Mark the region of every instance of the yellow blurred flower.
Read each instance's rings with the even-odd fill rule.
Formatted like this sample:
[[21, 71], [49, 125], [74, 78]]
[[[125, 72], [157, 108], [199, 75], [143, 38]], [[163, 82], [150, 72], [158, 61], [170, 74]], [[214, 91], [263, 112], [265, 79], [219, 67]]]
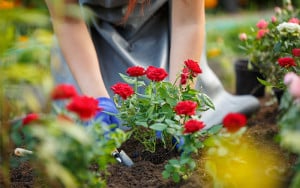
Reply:
[[216, 8], [218, 4], [218, 0], [205, 0], [205, 8], [207, 9], [211, 9]]
[[15, 5], [13, 1], [0, 0], [0, 9], [11, 9], [15, 7]]
[[20, 42], [24, 42], [28, 41], [29, 37], [28, 39], [28, 36], [25, 36], [23, 35], [19, 37], [18, 40]]
[[212, 58], [217, 57], [221, 55], [221, 49], [219, 48], [210, 48], [207, 52], [207, 54], [208, 58]]
[[251, 140], [248, 136], [246, 140], [240, 139], [236, 137], [232, 138], [229, 134], [223, 137], [219, 137], [211, 140], [211, 145], [215, 147], [209, 147], [205, 155], [205, 169], [213, 179], [215, 187], [232, 188], [261, 188], [259, 187], [268, 188], [278, 188], [282, 187], [282, 177], [286, 173], [285, 163], [280, 157], [278, 153], [274, 152], [270, 146], [258, 147], [254, 140]]

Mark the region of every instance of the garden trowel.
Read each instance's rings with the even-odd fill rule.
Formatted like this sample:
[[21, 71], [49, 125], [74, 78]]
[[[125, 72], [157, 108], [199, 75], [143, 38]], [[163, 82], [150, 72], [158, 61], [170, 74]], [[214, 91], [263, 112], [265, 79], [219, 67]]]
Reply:
[[112, 152], [112, 156], [120, 163], [126, 166], [130, 167], [134, 164], [130, 157], [122, 150], [119, 152], [118, 150], [114, 150], [116, 151]]

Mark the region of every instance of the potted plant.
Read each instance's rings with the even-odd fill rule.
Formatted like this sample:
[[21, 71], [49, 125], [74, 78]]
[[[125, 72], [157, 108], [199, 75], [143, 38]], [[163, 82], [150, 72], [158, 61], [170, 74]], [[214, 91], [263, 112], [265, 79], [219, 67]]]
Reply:
[[255, 28], [253, 28], [248, 32], [242, 33], [243, 37], [242, 43], [240, 47], [244, 49], [253, 66], [249, 68], [257, 67], [262, 75], [263, 76], [257, 79], [264, 85], [277, 89], [283, 90], [287, 89], [283, 82], [284, 75], [288, 72], [294, 72], [299, 75], [300, 73], [300, 58], [299, 60], [300, 52], [300, 27], [299, 22], [300, 10], [292, 5], [291, 0], [283, 0], [283, 8], [277, 7], [274, 8], [275, 14], [268, 20], [262, 19], [258, 21]]
[[250, 94], [256, 97], [263, 97], [265, 94], [265, 86], [259, 82], [257, 78], [262, 78], [263, 76], [262, 75], [256, 67], [255, 69], [251, 63], [248, 59], [237, 59], [234, 64], [234, 68], [235, 72], [236, 80], [235, 86], [237, 95], [241, 95]]

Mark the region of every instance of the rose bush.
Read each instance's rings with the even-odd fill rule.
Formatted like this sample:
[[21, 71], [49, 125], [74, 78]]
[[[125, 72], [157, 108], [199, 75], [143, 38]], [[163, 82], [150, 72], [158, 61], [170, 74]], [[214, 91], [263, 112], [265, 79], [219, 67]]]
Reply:
[[[11, 137], [17, 147], [26, 149], [33, 152], [33, 154], [23, 156], [21, 161], [27, 160], [34, 168], [35, 172], [39, 173], [41, 177], [51, 177], [44, 180], [47, 185], [54, 187], [79, 187], [83, 186], [94, 187], [105, 187], [105, 175], [108, 165], [116, 162], [111, 153], [127, 139], [126, 133], [119, 129], [114, 129], [114, 131], [110, 131], [113, 125], [107, 125], [98, 119], [94, 119], [95, 115], [103, 110], [99, 107], [99, 101], [95, 98], [77, 94], [75, 89], [72, 85], [62, 84], [54, 88], [50, 94], [50, 101], [54, 107], [52, 113], [30, 113], [12, 124]], [[89, 168], [92, 167], [99, 172], [103, 174], [103, 176], [96, 175], [98, 174]], [[18, 166], [18, 160], [12, 159], [11, 163]], [[56, 101], [60, 101], [59, 106], [56, 106]]]
[[241, 44], [241, 48], [244, 49], [249, 58], [252, 66], [251, 68], [255, 67], [262, 73], [263, 77], [258, 79], [265, 85], [281, 89], [286, 89], [283, 80], [284, 75], [289, 72], [293, 72], [300, 74], [299, 66], [300, 66], [299, 52], [300, 46], [300, 23], [299, 19], [300, 17], [300, 9], [292, 6], [291, 1], [289, 0], [283, 0], [283, 8], [277, 7], [275, 9], [275, 14], [268, 20], [262, 19], [256, 24], [256, 28], [252, 28], [251, 31], [240, 34]]
[[205, 122], [201, 121], [201, 112], [215, 107], [209, 97], [200, 91], [193, 89], [191, 85], [198, 74], [203, 73], [197, 61], [189, 59], [184, 62], [182, 70], [178, 75], [174, 84], [164, 80], [169, 74], [163, 69], [158, 67], [150, 66], [146, 68], [137, 66], [127, 68], [127, 75], [120, 73], [120, 75], [123, 79], [125, 83], [117, 83], [110, 87], [115, 94], [114, 100], [119, 111], [118, 117], [122, 120], [123, 125], [130, 128], [129, 134], [135, 139], [142, 143], [149, 152], [156, 152], [156, 147], [158, 142], [163, 143], [164, 147], [171, 150], [177, 148], [181, 153], [180, 159], [172, 159], [165, 167], [163, 175], [166, 179], [170, 177], [177, 182], [182, 178], [187, 176], [195, 169], [196, 164], [191, 157], [191, 153], [197, 153], [198, 149], [203, 147], [202, 141], [208, 134], [212, 134], [213, 130], [205, 130]]
[[[285, 85], [286, 83], [287, 88], [281, 100], [279, 108], [280, 109], [280, 113], [278, 117], [279, 132], [278, 134], [280, 143], [283, 148], [288, 150], [294, 153], [299, 157], [300, 153], [300, 143], [299, 145], [300, 127], [299, 123], [300, 119], [299, 115], [300, 113], [300, 76], [292, 72], [285, 74], [284, 81]], [[295, 173], [290, 187], [294, 188], [299, 187], [300, 183], [300, 178], [299, 180], [300, 173], [299, 162], [298, 160], [294, 167]]]

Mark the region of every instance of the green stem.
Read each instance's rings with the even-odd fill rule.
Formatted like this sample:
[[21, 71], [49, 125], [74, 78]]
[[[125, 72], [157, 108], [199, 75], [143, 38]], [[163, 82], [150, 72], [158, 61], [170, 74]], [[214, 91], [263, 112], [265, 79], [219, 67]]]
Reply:
[[139, 78], [135, 77], [135, 84], [134, 89], [137, 94], [138, 84], [138, 79]]
[[175, 82], [174, 80], [173, 86], [175, 86], [180, 76], [177, 76]]

